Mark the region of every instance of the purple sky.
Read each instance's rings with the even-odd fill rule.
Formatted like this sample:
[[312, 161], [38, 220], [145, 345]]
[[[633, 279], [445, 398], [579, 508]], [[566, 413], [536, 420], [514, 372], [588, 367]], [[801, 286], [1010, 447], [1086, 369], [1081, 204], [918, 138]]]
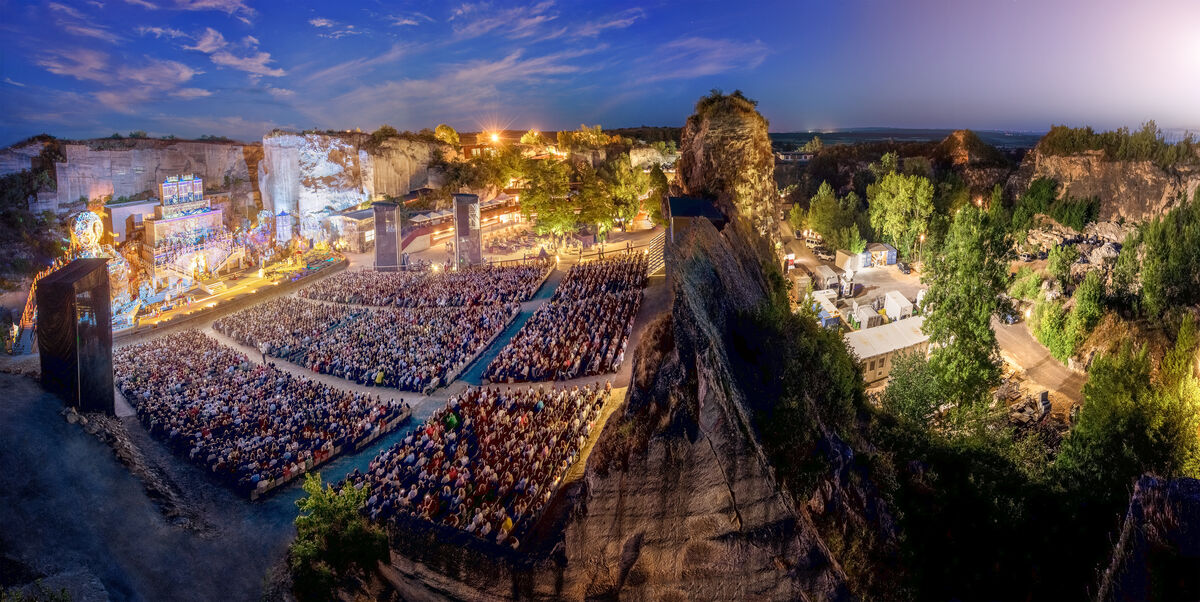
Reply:
[[447, 122], [463, 131], [494, 127], [556, 129], [600, 122], [607, 127], [681, 124], [697, 98], [712, 88], [741, 89], [758, 100], [774, 131], [871, 126], [1044, 130], [1053, 122], [1109, 128], [1155, 119], [1161, 127], [1200, 130], [1200, 0], [948, 0], [650, 1], [635, 3], [547, 0], [538, 4], [419, 1], [267, 2], [263, 0], [0, 0], [0, 144], [41, 132], [67, 137], [99, 136], [140, 129], [155, 135], [218, 134], [251, 141], [273, 127], [371, 130], [384, 123], [411, 130]]

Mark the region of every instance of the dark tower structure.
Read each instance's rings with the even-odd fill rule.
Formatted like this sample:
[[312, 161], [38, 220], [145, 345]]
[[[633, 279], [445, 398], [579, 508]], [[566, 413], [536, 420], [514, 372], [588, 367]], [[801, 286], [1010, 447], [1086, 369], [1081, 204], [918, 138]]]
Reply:
[[479, 197], [474, 194], [453, 194], [454, 208], [456, 261], [458, 265], [477, 265], [482, 263], [482, 244], [480, 226], [480, 206]]
[[375, 269], [388, 271], [395, 270], [399, 264], [399, 256], [401, 237], [400, 226], [398, 218], [397, 205], [391, 202], [376, 202], [372, 204], [375, 217]]
[[112, 323], [109, 278], [107, 270], [107, 258], [86, 258], [77, 260], [39, 280], [36, 294], [37, 312], [37, 334], [44, 387], [81, 411], [98, 411], [114, 415], [114, 393], [112, 359]]

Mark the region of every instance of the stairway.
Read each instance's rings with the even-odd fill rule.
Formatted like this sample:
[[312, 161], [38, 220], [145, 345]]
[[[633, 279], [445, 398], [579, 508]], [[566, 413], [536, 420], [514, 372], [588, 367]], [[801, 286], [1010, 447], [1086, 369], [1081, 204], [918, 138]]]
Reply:
[[25, 327], [20, 329], [20, 332], [12, 347], [12, 355], [25, 355], [33, 352], [34, 348], [34, 337], [33, 328]]
[[647, 247], [648, 259], [647, 275], [653, 275], [661, 272], [665, 272], [665, 257], [664, 253], [665, 249], [666, 231], [664, 230], [652, 239]]

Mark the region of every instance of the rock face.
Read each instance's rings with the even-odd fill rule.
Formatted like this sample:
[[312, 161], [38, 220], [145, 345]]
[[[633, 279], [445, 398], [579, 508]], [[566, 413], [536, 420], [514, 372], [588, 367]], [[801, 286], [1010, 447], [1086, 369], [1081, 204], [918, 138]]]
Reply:
[[727, 216], [741, 215], [761, 236], [777, 237], [777, 191], [774, 180], [774, 159], [767, 131], [767, 122], [749, 103], [733, 97], [725, 97], [724, 101], [715, 102], [689, 117], [683, 129], [677, 171], [680, 187], [684, 195], [712, 197]]
[[62, 211], [82, 198], [95, 199], [109, 195], [114, 197], [133, 196], [148, 192], [157, 199], [160, 183], [169, 176], [192, 173], [204, 178], [205, 188], [230, 192], [235, 202], [242, 204], [254, 204], [256, 189], [254, 181], [260, 152], [257, 145], [232, 142], [197, 142], [127, 139], [123, 140], [99, 140], [63, 143], [62, 148], [65, 160], [54, 164], [56, 191], [39, 193], [38, 203], [44, 207]]
[[1009, 181], [1009, 191], [1018, 194], [1022, 193], [1034, 179], [1053, 178], [1061, 184], [1061, 192], [1077, 198], [1097, 197], [1100, 201], [1100, 221], [1123, 220], [1141, 222], [1162, 214], [1176, 205], [1182, 194], [1191, 199], [1200, 185], [1200, 166], [1185, 165], [1164, 169], [1148, 161], [1109, 161], [1104, 159], [1102, 151], [1092, 151], [1070, 156], [1053, 156], [1044, 154], [1035, 148], [1026, 157], [1021, 166]]
[[276, 134], [265, 136], [263, 143], [264, 156], [259, 168], [259, 179], [265, 207], [276, 213], [283, 211], [301, 215], [309, 215], [328, 207], [339, 210], [370, 200], [376, 195], [401, 196], [416, 188], [426, 185], [430, 178], [428, 166], [436, 149], [451, 153], [450, 147], [439, 143], [401, 138], [390, 138], [377, 145], [371, 144], [371, 136], [364, 134]]
[[632, 168], [640, 169], [656, 165], [673, 164], [678, 158], [678, 154], [665, 154], [652, 147], [635, 147], [629, 151]]
[[1200, 480], [1185, 478], [1166, 480], [1144, 475], [1135, 487], [1122, 531], [1109, 566], [1102, 574], [1097, 600], [1146, 600], [1197, 599], [1200, 595]]

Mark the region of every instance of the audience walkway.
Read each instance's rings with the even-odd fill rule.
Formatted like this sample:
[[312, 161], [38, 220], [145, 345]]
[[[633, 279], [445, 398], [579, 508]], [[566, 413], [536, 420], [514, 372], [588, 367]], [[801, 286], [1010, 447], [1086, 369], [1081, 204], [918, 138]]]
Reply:
[[520, 312], [504, 331], [476, 359], [458, 379], [470, 385], [479, 386], [482, 381], [482, 376], [487, 367], [497, 356], [532, 316], [541, 305], [551, 298], [565, 274], [566, 269], [556, 268], [550, 275], [531, 299], [522, 303]]

